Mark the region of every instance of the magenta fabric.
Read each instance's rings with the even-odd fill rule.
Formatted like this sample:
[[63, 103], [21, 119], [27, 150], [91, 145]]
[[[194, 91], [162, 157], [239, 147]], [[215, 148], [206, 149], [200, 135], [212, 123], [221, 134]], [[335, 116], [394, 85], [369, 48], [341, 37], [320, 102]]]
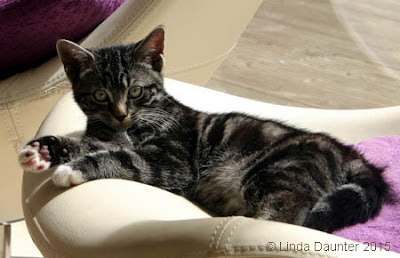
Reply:
[[393, 192], [392, 201], [384, 205], [382, 210], [377, 217], [363, 224], [359, 224], [342, 229], [334, 232], [335, 235], [360, 242], [366, 242], [370, 247], [384, 250], [390, 248], [391, 251], [400, 252], [400, 165], [400, 136], [387, 136], [383, 137], [379, 137], [364, 141], [354, 146], [357, 149], [372, 163], [378, 166], [386, 168], [383, 174], [386, 182], [390, 184]]
[[18, 71], [41, 62], [55, 54], [55, 44], [57, 40], [63, 38], [75, 41], [80, 39], [93, 29], [119, 7], [126, 0], [0, 0], [0, 72], [3, 78], [8, 73]]

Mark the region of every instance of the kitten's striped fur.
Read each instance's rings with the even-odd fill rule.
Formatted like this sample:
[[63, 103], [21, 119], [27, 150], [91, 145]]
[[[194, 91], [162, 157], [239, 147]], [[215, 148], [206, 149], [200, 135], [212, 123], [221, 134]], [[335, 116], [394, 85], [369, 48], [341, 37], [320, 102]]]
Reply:
[[[240, 215], [301, 225], [329, 232], [347, 225], [365, 221], [379, 213], [388, 188], [380, 175], [383, 170], [368, 163], [357, 151], [340, 143], [327, 135], [296, 129], [274, 121], [261, 119], [237, 113], [219, 114], [210, 114], [199, 112], [181, 104], [164, 90], [162, 77], [164, 28], [158, 27], [143, 40], [134, 44], [87, 50], [70, 42], [62, 41], [58, 42], [58, 51], [72, 85], [76, 101], [88, 118], [86, 135], [81, 139], [62, 137], [45, 137], [33, 140], [21, 154], [23, 164], [27, 164], [26, 157], [35, 156], [48, 161], [51, 166], [58, 166], [53, 181], [61, 187], [101, 178], [120, 178], [133, 180], [159, 187], [183, 196], [199, 205], [212, 214], [219, 216]], [[143, 96], [137, 99], [130, 99], [130, 88], [142, 86]], [[100, 89], [105, 90], [98, 94], [98, 99], [107, 95], [107, 102], [101, 103], [94, 99], [94, 92]], [[37, 152], [32, 155], [32, 147]]]

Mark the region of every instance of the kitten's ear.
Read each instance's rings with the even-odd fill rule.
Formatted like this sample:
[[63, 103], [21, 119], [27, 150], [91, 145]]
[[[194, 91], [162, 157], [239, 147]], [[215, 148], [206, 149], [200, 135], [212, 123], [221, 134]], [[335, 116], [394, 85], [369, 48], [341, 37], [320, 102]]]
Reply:
[[82, 75], [88, 72], [93, 70], [95, 57], [91, 52], [75, 43], [67, 40], [62, 39], [58, 40], [56, 46], [59, 57], [64, 66], [65, 71], [69, 78], [73, 80], [82, 77]]
[[160, 25], [153, 30], [148, 36], [139, 43], [135, 50], [135, 60], [140, 63], [145, 63], [150, 65], [156, 72], [161, 72], [164, 62], [163, 53], [164, 49], [164, 45], [165, 29], [164, 27]]

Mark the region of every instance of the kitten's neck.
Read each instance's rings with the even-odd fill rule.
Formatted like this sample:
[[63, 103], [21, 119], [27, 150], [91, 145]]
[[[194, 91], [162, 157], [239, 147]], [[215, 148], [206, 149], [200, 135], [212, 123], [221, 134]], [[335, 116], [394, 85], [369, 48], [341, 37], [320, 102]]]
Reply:
[[187, 123], [189, 119], [195, 117], [201, 112], [194, 110], [191, 108], [181, 103], [174, 98], [170, 95], [167, 94], [160, 103], [161, 103], [160, 107], [162, 109], [170, 114], [172, 118], [173, 118], [178, 122], [183, 125]]
[[139, 137], [146, 134], [159, 134], [164, 135], [165, 133], [169, 134], [171, 133], [181, 135], [193, 130], [194, 121], [198, 112], [182, 104], [169, 95], [165, 94], [158, 100], [157, 105], [152, 107], [151, 109], [145, 110], [139, 116], [138, 122], [128, 129], [128, 134], [131, 136], [137, 136]]

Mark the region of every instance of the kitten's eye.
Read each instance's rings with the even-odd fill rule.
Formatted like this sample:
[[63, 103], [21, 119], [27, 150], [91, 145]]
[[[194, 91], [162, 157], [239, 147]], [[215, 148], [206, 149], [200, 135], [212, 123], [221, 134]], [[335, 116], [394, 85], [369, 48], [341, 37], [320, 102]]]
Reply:
[[104, 102], [108, 100], [108, 95], [106, 91], [102, 90], [96, 90], [93, 95], [94, 99], [100, 102]]
[[141, 97], [142, 97], [143, 93], [143, 88], [139, 86], [134, 86], [129, 89], [128, 96], [129, 98], [133, 98], [137, 99]]

